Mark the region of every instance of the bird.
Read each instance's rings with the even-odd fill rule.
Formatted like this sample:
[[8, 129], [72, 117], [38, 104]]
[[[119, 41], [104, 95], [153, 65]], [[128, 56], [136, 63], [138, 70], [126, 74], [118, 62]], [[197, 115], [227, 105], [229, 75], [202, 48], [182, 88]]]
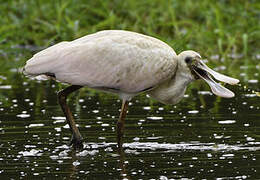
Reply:
[[117, 94], [122, 101], [121, 111], [117, 123], [117, 143], [118, 147], [122, 147], [125, 128], [125, 120], [127, 113], [129, 103], [132, 98], [142, 93], [146, 93], [152, 98], [164, 104], [177, 104], [184, 96], [187, 86], [192, 82], [199, 79], [206, 81], [215, 95], [227, 98], [234, 97], [234, 93], [213, 80], [215, 79], [233, 85], [237, 84], [239, 80], [219, 73], [209, 68], [204, 62], [200, 54], [192, 50], [185, 50], [177, 55], [173, 48], [164, 42], [156, 38], [150, 36], [135, 32], [123, 30], [103, 30], [98, 32], [81, 37], [72, 41], [64, 41], [49, 47], [37, 53], [27, 61], [23, 69], [23, 73], [27, 76], [44, 76], [45, 78], [54, 79], [60, 82], [69, 84], [69, 86], [57, 93], [59, 102], [70, 128], [72, 135], [70, 145], [77, 149], [83, 147], [83, 139], [76, 124], [72, 114], [66, 102], [67, 96], [80, 88], [85, 87], [107, 92]]

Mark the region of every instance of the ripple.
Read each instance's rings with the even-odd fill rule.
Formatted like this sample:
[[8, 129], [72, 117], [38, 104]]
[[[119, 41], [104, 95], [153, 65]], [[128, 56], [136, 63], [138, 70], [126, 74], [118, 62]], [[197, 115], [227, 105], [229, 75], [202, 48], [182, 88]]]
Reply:
[[21, 151], [17, 153], [20, 154], [23, 156], [41, 156], [42, 155], [41, 150], [32, 149], [29, 151]]
[[260, 147], [250, 147], [243, 145], [229, 145], [225, 144], [205, 143], [195, 143], [197, 144], [189, 143], [172, 144], [162, 143], [162, 144], [154, 142], [143, 142], [145, 143], [138, 142], [134, 142], [132, 143], [125, 143], [123, 146], [123, 147], [133, 149], [152, 150], [197, 150], [201, 151], [205, 150], [220, 151], [247, 150], [253, 151], [260, 150]]
[[[132, 152], [130, 149], [135, 150], [134, 152], [136, 152], [136, 150], [153, 150], [153, 151], [158, 150], [164, 150], [168, 152], [171, 151], [183, 150], [187, 151], [191, 150], [200, 151], [235, 151], [244, 150], [255, 151], [260, 150], [260, 147], [250, 146], [246, 144], [234, 145], [223, 144], [207, 143], [201, 143], [197, 142], [191, 143], [193, 142], [174, 144], [167, 143], [149, 142], [134, 142], [130, 143], [125, 143], [123, 144], [123, 148], [128, 152]], [[99, 151], [98, 149], [110, 148], [115, 148], [117, 147], [117, 143], [84, 143], [84, 150], [76, 154], [79, 156], [94, 155], [98, 153]], [[65, 146], [60, 146], [56, 148], [58, 149], [69, 149], [69, 146], [63, 145]], [[260, 143], [260, 142], [255, 142], [254, 145], [258, 143], [259, 145]]]

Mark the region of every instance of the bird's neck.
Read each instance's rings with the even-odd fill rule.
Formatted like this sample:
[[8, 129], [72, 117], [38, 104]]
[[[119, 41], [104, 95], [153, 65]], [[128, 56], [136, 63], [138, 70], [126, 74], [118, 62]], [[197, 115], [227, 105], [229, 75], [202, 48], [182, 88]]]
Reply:
[[177, 70], [174, 76], [168, 80], [166, 81], [156, 88], [150, 91], [148, 94], [155, 99], [165, 104], [175, 104], [179, 102], [183, 97], [186, 90], [187, 86], [192, 80], [188, 75], [189, 74], [182, 71], [179, 71]]

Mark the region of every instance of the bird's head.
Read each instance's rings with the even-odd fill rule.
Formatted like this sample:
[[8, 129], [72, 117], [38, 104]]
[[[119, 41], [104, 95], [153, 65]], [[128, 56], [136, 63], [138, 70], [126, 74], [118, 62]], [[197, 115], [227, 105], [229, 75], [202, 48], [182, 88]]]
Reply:
[[193, 80], [200, 79], [202, 79], [206, 81], [210, 87], [213, 93], [217, 95], [222, 97], [229, 98], [234, 97], [234, 93], [217, 83], [212, 79], [211, 75], [217, 80], [233, 85], [238, 83], [239, 81], [238, 79], [232, 78], [219, 73], [214, 71], [207, 66], [201, 59], [201, 58], [200, 54], [194, 51], [188, 50], [189, 51], [184, 51], [179, 54], [178, 57], [178, 63], [181, 67], [184, 72], [188, 76]]

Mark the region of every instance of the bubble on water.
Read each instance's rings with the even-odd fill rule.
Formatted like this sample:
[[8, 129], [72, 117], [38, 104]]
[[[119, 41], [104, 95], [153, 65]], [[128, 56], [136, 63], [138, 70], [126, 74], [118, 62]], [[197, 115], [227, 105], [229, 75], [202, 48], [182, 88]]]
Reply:
[[164, 136], [160, 136], [156, 137], [146, 137], [146, 139], [151, 140], [155, 140], [164, 138], [162, 137]]
[[240, 73], [240, 76], [244, 77], [245, 75], [246, 77], [246, 73]]
[[221, 156], [226, 157], [234, 157], [234, 154], [224, 154]]
[[255, 79], [248, 80], [248, 83], [252, 83], [253, 84], [258, 83], [258, 80], [256, 79]]
[[56, 149], [67, 149], [71, 148], [67, 145], [64, 145], [56, 147]]
[[51, 118], [54, 120], [66, 120], [66, 117], [60, 116], [52, 116]]
[[0, 89], [11, 89], [13, 87], [10, 85], [2, 85], [1, 84]]
[[76, 166], [80, 165], [80, 162], [77, 160], [72, 163], [74, 165], [72, 166]]
[[152, 108], [150, 106], [146, 106], [142, 108], [145, 110], [150, 110]]
[[49, 157], [53, 160], [55, 160], [59, 159], [59, 156], [55, 155], [53, 155]]
[[68, 156], [68, 150], [63, 150], [65, 151], [61, 151], [59, 154], [59, 156], [64, 157]]
[[187, 112], [190, 114], [196, 114], [200, 112], [197, 110], [192, 110]]
[[214, 95], [209, 91], [198, 91], [198, 94], [203, 95]]
[[30, 117], [30, 114], [18, 114], [15, 116], [22, 118], [26, 118]]
[[71, 129], [70, 128], [69, 124], [67, 124], [63, 126], [63, 128], [67, 129]]
[[163, 107], [159, 107], [158, 110], [161, 111], [165, 109]]
[[245, 94], [245, 97], [254, 97], [258, 96], [254, 93], [255, 94]]
[[165, 176], [160, 176], [159, 180], [167, 180], [169, 179]]
[[154, 120], [162, 120], [164, 118], [162, 117], [157, 117], [153, 116], [151, 117], [147, 117], [147, 119]]
[[25, 145], [25, 148], [36, 148], [36, 146], [34, 145]]
[[249, 141], [255, 141], [255, 139], [251, 137], [247, 137], [246, 140]]
[[98, 139], [103, 140], [107, 139], [105, 138], [107, 137], [98, 137]]
[[223, 121], [218, 121], [219, 124], [232, 124], [237, 122], [234, 120], [221, 120]]
[[86, 100], [82, 99], [79, 99], [79, 102], [84, 102]]
[[62, 123], [63, 123], [67, 120], [57, 120], [53, 122], [53, 124]]
[[21, 151], [17, 153], [20, 154], [24, 156], [41, 156], [42, 155], [41, 150], [32, 149], [29, 151]]
[[57, 128], [53, 128], [58, 132], [61, 132], [61, 128], [59, 127], [55, 127]]
[[246, 127], [249, 127], [249, 124], [247, 123], [243, 125]]
[[109, 124], [105, 123], [101, 124], [102, 127], [106, 127], [111, 126]]
[[92, 156], [98, 153], [100, 151], [96, 150], [89, 151], [87, 150], [83, 150], [83, 151], [76, 154], [76, 156], [85, 156], [89, 155]]
[[91, 112], [95, 113], [99, 113], [99, 110], [94, 110]]
[[45, 125], [40, 123], [38, 124], [31, 124], [27, 127], [31, 128], [36, 127], [41, 127]]

